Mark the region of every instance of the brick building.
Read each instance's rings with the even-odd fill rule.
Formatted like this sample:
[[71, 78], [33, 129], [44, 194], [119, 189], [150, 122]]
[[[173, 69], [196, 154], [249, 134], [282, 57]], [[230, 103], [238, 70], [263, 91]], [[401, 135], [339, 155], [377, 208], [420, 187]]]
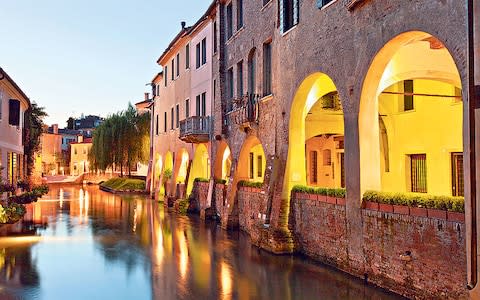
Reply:
[[[209, 195], [224, 228], [240, 228], [250, 234], [253, 243], [275, 253], [301, 252], [405, 296], [426, 298], [433, 297], [463, 298], [467, 296], [466, 281], [476, 286], [476, 243], [472, 241], [472, 206], [470, 198], [476, 178], [470, 175], [472, 157], [468, 156], [473, 146], [469, 131], [472, 126], [468, 102], [469, 83], [467, 25], [467, 7], [463, 1], [421, 1], [369, 0], [300, 1], [296, 0], [260, 1], [214, 1], [212, 71], [213, 130], [211, 176], [218, 184], [198, 191]], [[368, 210], [362, 197], [369, 190], [399, 193], [417, 193], [441, 196], [464, 196], [466, 213], [457, 219], [431, 214], [420, 215], [407, 208], [407, 212]], [[346, 190], [346, 196], [333, 199], [291, 193], [296, 185]], [[174, 148], [176, 140], [167, 145]]]

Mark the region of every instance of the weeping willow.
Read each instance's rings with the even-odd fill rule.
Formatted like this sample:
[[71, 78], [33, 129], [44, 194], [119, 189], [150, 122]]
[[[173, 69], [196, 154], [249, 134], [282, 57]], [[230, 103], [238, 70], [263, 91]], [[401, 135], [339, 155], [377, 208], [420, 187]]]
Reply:
[[109, 116], [95, 131], [93, 135], [93, 144], [89, 153], [89, 161], [94, 170], [99, 171], [104, 171], [108, 169], [119, 169], [123, 177], [124, 169], [130, 176], [132, 167], [139, 162], [144, 163], [148, 162], [150, 142], [149, 138], [150, 126], [150, 113], [138, 113], [130, 103], [127, 109]]

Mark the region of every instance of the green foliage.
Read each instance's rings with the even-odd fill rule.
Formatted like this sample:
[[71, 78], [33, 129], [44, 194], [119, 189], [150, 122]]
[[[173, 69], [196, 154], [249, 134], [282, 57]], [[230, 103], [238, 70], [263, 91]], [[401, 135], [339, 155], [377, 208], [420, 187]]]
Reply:
[[26, 211], [25, 206], [20, 204], [15, 203], [11, 203], [5, 206], [0, 205], [0, 224], [10, 224], [14, 223], [18, 221], [25, 215]]
[[292, 191], [295, 192], [312, 194], [316, 194], [320, 195], [329, 196], [340, 198], [345, 198], [346, 192], [347, 191], [343, 188], [322, 188], [324, 187], [317, 188], [300, 185], [297, 185], [293, 187]]
[[179, 201], [178, 202], [178, 212], [181, 214], [187, 214], [188, 209], [189, 205], [189, 200], [187, 199], [183, 199]]
[[144, 191], [145, 189], [145, 182], [144, 180], [125, 178], [114, 178], [102, 183], [101, 186], [109, 188], [118, 191]]
[[198, 177], [200, 178], [196, 178], [195, 177], [194, 182], [199, 182], [208, 183], [209, 181], [210, 180], [206, 178], [202, 178]]
[[124, 111], [119, 112], [108, 117], [95, 131], [93, 135], [93, 144], [89, 154], [89, 160], [94, 169], [104, 171], [115, 166], [119, 166], [123, 175], [124, 167], [130, 172], [132, 166], [138, 162], [145, 163], [149, 160], [149, 151], [150, 143], [149, 139], [150, 127], [150, 113], [139, 114], [130, 103], [128, 108]]
[[387, 204], [429, 208], [452, 211], [455, 212], [464, 212], [464, 197], [440, 196], [418, 193], [396, 193], [388, 192], [366, 191], [363, 196], [364, 201]]
[[39, 198], [48, 193], [49, 189], [47, 185], [40, 185], [42, 186], [37, 186], [33, 187], [31, 191], [28, 191], [23, 193], [19, 195], [14, 195], [9, 197], [9, 201], [13, 203], [20, 204], [28, 204], [34, 202], [36, 202]]
[[31, 103], [31, 108], [26, 111], [25, 116], [24, 126], [25, 130], [24, 139], [24, 152], [26, 156], [27, 160], [27, 174], [31, 175], [33, 170], [34, 164], [34, 153], [40, 150], [40, 137], [42, 133], [44, 124], [43, 119], [48, 115], [45, 111], [45, 107], [40, 107], [34, 102]]
[[263, 182], [253, 182], [245, 180], [242, 180], [238, 182], [238, 186], [241, 187], [247, 187], [258, 188], [262, 188], [263, 186]]
[[164, 182], [168, 181], [171, 177], [172, 179], [173, 173], [171, 169], [165, 169], [163, 172], [163, 178]]
[[227, 182], [227, 180], [223, 179], [215, 179], [215, 183], [218, 184], [226, 184]]

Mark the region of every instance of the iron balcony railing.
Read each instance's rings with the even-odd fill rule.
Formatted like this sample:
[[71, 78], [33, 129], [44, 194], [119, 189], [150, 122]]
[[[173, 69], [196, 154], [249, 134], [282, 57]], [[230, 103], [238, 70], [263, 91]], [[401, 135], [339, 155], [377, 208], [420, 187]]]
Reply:
[[226, 122], [229, 124], [243, 125], [246, 123], [258, 123], [259, 113], [259, 107], [258, 103], [260, 98], [260, 96], [256, 94], [248, 94], [238, 98], [234, 98], [230, 100], [227, 107], [227, 111], [225, 114], [226, 118]]
[[211, 118], [208, 116], [193, 116], [180, 121], [180, 139], [189, 142], [205, 142], [209, 140], [210, 131], [211, 125]]

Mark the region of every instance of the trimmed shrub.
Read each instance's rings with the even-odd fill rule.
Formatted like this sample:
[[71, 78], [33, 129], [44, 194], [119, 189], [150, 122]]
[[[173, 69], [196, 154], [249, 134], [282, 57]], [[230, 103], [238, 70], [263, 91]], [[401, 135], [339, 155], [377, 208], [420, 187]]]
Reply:
[[263, 186], [263, 182], [253, 182], [245, 180], [242, 180], [238, 182], [238, 187], [247, 187], [258, 188], [262, 188]]
[[215, 179], [215, 183], [218, 184], [226, 184], [227, 182], [227, 180], [223, 179]]
[[362, 198], [363, 200], [377, 203], [408, 206], [413, 207], [419, 207], [451, 211], [454, 212], [464, 212], [464, 197], [440, 196], [418, 193], [396, 193], [388, 192], [366, 191]]
[[300, 185], [297, 185], [293, 187], [292, 192], [306, 193], [309, 194], [315, 194], [334, 197], [341, 198], [345, 198], [346, 194], [346, 190], [343, 188], [325, 188], [321, 187], [317, 188]]
[[195, 182], [199, 182], [208, 183], [209, 181], [209, 179], [205, 178], [197, 177], [199, 178], [195, 178], [194, 181]]

